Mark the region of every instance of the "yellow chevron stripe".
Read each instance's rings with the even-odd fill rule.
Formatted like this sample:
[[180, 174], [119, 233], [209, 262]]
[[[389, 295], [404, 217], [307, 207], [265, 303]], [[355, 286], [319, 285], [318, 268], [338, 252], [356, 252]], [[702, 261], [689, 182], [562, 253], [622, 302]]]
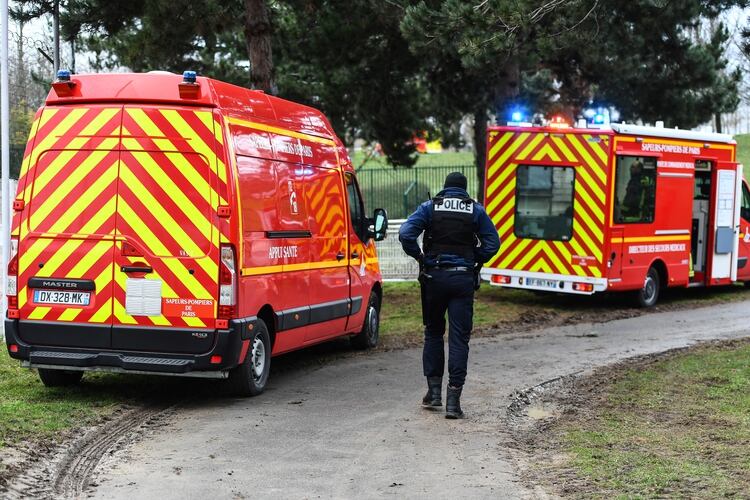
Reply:
[[[533, 240], [523, 239], [518, 244], [509, 254], [505, 256], [501, 262], [499, 267], [507, 268], [512, 261], [523, 251], [530, 245]], [[513, 241], [509, 241], [510, 244]]]
[[[515, 175], [499, 193], [492, 195], [492, 198], [486, 207], [486, 211], [490, 212], [494, 211], [501, 201], [503, 201], [509, 193], [515, 191], [516, 185], [516, 180]], [[508, 208], [514, 206], [516, 200], [515, 197], [511, 197], [506, 202], [506, 206], [502, 208], [504, 214]]]
[[[108, 108], [103, 110], [84, 127], [78, 135], [72, 136], [70, 141], [63, 146], [55, 143], [55, 149], [66, 149], [42, 172], [37, 172], [34, 179], [34, 193], [39, 193], [54, 178], [58, 176], [60, 169], [66, 165], [75, 154], [79, 153], [89, 140], [90, 142], [91, 136], [98, 135], [103, 128], [119, 111], [119, 109]], [[108, 137], [95, 149], [102, 151], [98, 154], [92, 152], [90, 156], [95, 156], [100, 161], [110, 152], [116, 149], [119, 141], [119, 137]], [[33, 164], [36, 165], [39, 157], [46, 151], [40, 151]], [[54, 137], [56, 142], [58, 137]], [[35, 147], [35, 152], [39, 149]]]
[[[33, 141], [35, 140], [39, 125], [42, 123], [42, 117], [45, 113], [39, 113], [32, 123], [30, 130], [29, 135], [27, 142], [28, 145], [33, 145]], [[25, 153], [21, 165], [19, 173], [19, 179], [21, 179], [27, 174], [30, 163], [31, 155], [30, 150], [27, 155], [25, 151]], [[49, 114], [50, 119], [55, 114], [54, 112]], [[46, 122], [49, 118], [45, 122]]]
[[[488, 159], [492, 159], [503, 146], [515, 135], [511, 132], [506, 132], [493, 144], [489, 151], [488, 155]], [[488, 170], [488, 177], [490, 172]], [[494, 164], [497, 165], [496, 161]]]
[[[599, 159], [601, 164], [606, 165], [608, 162], [608, 156], [606, 152], [602, 149], [601, 144], [606, 144], [606, 136], [602, 136], [584, 135], [583, 138], [590, 146], [594, 153]], [[594, 142], [589, 139], [599, 138], [600, 142]]]
[[[32, 231], [48, 217], [50, 213], [62, 203], [66, 203], [70, 206], [66, 214], [79, 214], [94, 198], [86, 198], [82, 195], [72, 194], [86, 176], [99, 165], [110, 152], [106, 151], [94, 151], [77, 167], [72, 171], [60, 186], [43, 201], [40, 206], [36, 207], [29, 220], [29, 225]], [[117, 161], [115, 160], [89, 188], [87, 196], [92, 196], [91, 189], [98, 185], [102, 188], [107, 187], [117, 176]], [[55, 162], [62, 158], [63, 162], [60, 167], [79, 151], [70, 151], [60, 155]], [[51, 171], [56, 175], [60, 175], [60, 170], [51, 166], [44, 170], [44, 175]], [[42, 184], [38, 189], [35, 181], [34, 188], [34, 193], [40, 193]], [[111, 139], [112, 148], [117, 146], [117, 140]], [[69, 203], [71, 198], [77, 199], [75, 204]], [[74, 206], [77, 210], [71, 210]]]
[[66, 309], [58, 316], [57, 321], [64, 321], [68, 322], [76, 320], [74, 319], [84, 310], [81, 308], [75, 308], [71, 307]]
[[590, 171], [594, 173], [598, 177], [602, 184], [606, 184], [605, 174], [601, 168], [598, 163], [589, 153], [586, 149], [584, 145], [581, 144], [577, 138], [571, 137], [571, 142], [578, 153], [579, 157], [583, 157], [585, 161], [584, 163], [588, 166]]
[[[61, 233], [67, 229], [81, 214], [82, 209], [101, 196], [104, 192], [116, 179], [116, 169], [108, 169], [105, 173], [90, 186], [78, 199], [75, 204], [77, 207], [70, 206], [57, 220], [49, 229], [47, 233]], [[97, 229], [100, 226], [93, 226], [92, 222], [99, 222], [100, 225], [113, 215], [115, 211], [114, 195], [109, 201], [105, 202], [97, 213], [85, 226], [93, 228], [91, 230]]]
[[[493, 201], [497, 197], [495, 192], [499, 187], [502, 183], [506, 182], [509, 176], [514, 175], [517, 169], [517, 164], [513, 163], [509, 163], [498, 176], [490, 185], [487, 190], [488, 196], [486, 197], [490, 198], [491, 197]], [[513, 181], [515, 184], [515, 179]]]
[[545, 137], [541, 134], [535, 134], [535, 135], [528, 145], [518, 154], [516, 156], [516, 160], [526, 160], [531, 153]]
[[[495, 170], [496, 170], [508, 160], [523, 143], [530, 135], [529, 133], [521, 133], [516, 139], [496, 161], [492, 165], [490, 170], [493, 174]], [[492, 185], [496, 187], [496, 183], [494, 181]]]
[[[216, 241], [213, 232], [219, 233], [218, 229], [211, 223], [206, 214], [197, 208], [193, 202], [171, 179], [162, 169], [149, 153], [145, 152], [131, 151], [130, 153], [139, 164], [143, 166], [150, 176], [171, 198], [190, 222], [211, 242]], [[141, 183], [139, 179], [134, 175], [125, 161], [121, 161], [120, 177], [137, 196], [147, 196], [151, 203], [156, 203], [157, 208], [162, 206]], [[179, 240], [190, 256], [199, 256], [205, 253], [198, 250], [198, 246], [182, 231], [174, 220], [163, 208], [159, 217], [160, 221], [167, 218], [172, 227], [179, 230], [178, 234], [183, 238]], [[132, 181], [136, 187], [130, 186]]]
[[228, 117], [227, 121], [232, 124], [263, 131], [274, 133], [280, 135], [301, 139], [331, 146], [335, 146], [335, 142], [331, 139], [298, 132], [282, 128], [244, 120], [232, 117]]
[[223, 136], [221, 126], [214, 117], [212, 111], [207, 113], [199, 113], [196, 115], [201, 122], [203, 122], [207, 129], [212, 130], [215, 139], [218, 143], [223, 145]]
[[558, 241], [550, 242], [563, 256], [569, 262], [572, 269], [575, 275], [580, 276], [585, 276], [587, 275], [581, 266], [573, 264], [572, 254], [568, 249], [566, 245]]
[[[585, 204], [579, 204], [576, 208], [576, 214], [586, 223], [586, 227], [600, 245], [603, 241], [603, 237], [602, 232], [598, 230], [599, 226], [591, 217], [586, 209], [587, 208]], [[580, 236], [585, 236], [582, 232]], [[588, 243], [588, 238], [585, 238], [587, 241]]]
[[[34, 143], [34, 148], [29, 156], [29, 165], [36, 165], [38, 157], [41, 153], [55, 145], [62, 136], [78, 122], [89, 109], [87, 108], [73, 108], [55, 127], [38, 143]], [[45, 115], [50, 108], [46, 108], [43, 114], [43, 120]], [[57, 148], [62, 150], [62, 147]]]
[[[173, 142], [165, 137], [163, 131], [151, 120], [142, 108], [127, 109], [128, 114], [138, 125], [141, 129], [149, 135], [154, 143], [165, 156], [190, 183], [201, 196], [207, 201], [210, 206], [226, 205], [227, 203], [196, 170], [186, 157]], [[178, 131], [182, 137], [189, 140], [190, 145], [209, 168], [218, 169], [223, 172], [223, 181], [226, 182], [226, 168], [222, 162], [220, 169], [217, 163], [217, 158], [213, 152], [197, 135], [192, 129], [179, 115], [176, 111], [172, 110], [176, 118], [171, 115], [167, 116], [167, 111], [162, 111], [162, 113]], [[125, 149], [131, 151], [143, 151], [143, 146], [135, 139], [123, 137], [122, 142]], [[123, 128], [123, 135], [132, 135], [127, 129]], [[155, 138], [159, 136], [163, 138]]]
[[[207, 145], [185, 120], [176, 110], [161, 110], [161, 113], [180, 134], [186, 138], [190, 138], [190, 146], [197, 152], [209, 160], [209, 165], [216, 169], [216, 173], [219, 177], [223, 184], [227, 182], [227, 172], [226, 166], [221, 158], [217, 157], [214, 149]], [[212, 124], [209, 129], [213, 130], [213, 118], [212, 113], [204, 111], [197, 111], [193, 113], [202, 121]]]
[[[147, 247], [150, 253], [160, 256], [170, 255], [168, 251], [161, 241], [155, 236], [151, 230], [127, 203], [124, 199], [120, 199], [119, 203], [118, 212], [131, 228], [138, 234], [140, 238]], [[207, 299], [213, 299], [213, 294], [206, 290], [203, 286], [194, 276], [190, 274], [185, 266], [179, 259], [167, 257], [160, 259], [170, 270], [174, 274], [176, 279], [185, 284], [194, 294], [196, 298]], [[211, 260], [207, 258], [198, 258], [194, 260], [203, 268], [214, 269], [214, 273], [208, 274], [211, 276], [218, 275], [218, 269], [217, 265], [212, 266], [204, 261]]]
[[112, 315], [112, 298], [109, 298], [91, 317], [88, 322], [95, 323], [104, 323], [109, 322], [110, 318]]
[[593, 191], [587, 183], [580, 182], [576, 184], [576, 191], [577, 193], [586, 205], [589, 210], [600, 224], [603, 225], [605, 220], [604, 212], [597, 203], [593, 200], [589, 194], [589, 191]]
[[[524, 256], [517, 262], [515, 268], [518, 269], [524, 269], [529, 263], [533, 259], [537, 256], [541, 249], [539, 246], [534, 245], [533, 248], [525, 252]], [[524, 241], [532, 241], [530, 240], [521, 240]]]
[[547, 157], [549, 157], [552, 161], [557, 162], [561, 161], [560, 157], [552, 148], [548, 143], [541, 148], [533, 158], [534, 161], [540, 161]]
[[583, 181], [588, 189], [596, 198], [600, 204], [605, 205], [605, 196], [602, 190], [591, 177], [588, 170], [585, 166], [581, 166], [576, 168], [576, 173], [578, 177], [580, 177], [579, 181]]
[[[210, 276], [218, 275], [218, 265], [205, 255], [190, 237], [184, 231], [181, 226], [167, 211], [162, 209], [158, 215], [157, 219], [162, 228], [171, 235], [188, 255], [195, 257], [195, 261]], [[140, 182], [140, 181], [124, 163], [121, 166], [120, 179], [127, 184], [129, 189], [147, 206], [154, 207], [161, 207], [160, 203]], [[120, 198], [119, 202], [120, 206], [118, 211], [122, 217], [122, 210], [127, 209], [130, 216], [136, 218], [138, 224], [146, 228], [146, 225], [124, 199]], [[151, 250], [156, 256], [167, 256], [171, 254], [159, 239], [155, 237], [149, 228], [148, 232], [153, 236], [154, 244], [158, 244], [158, 252]], [[219, 234], [217, 230], [211, 234]], [[136, 233], [141, 237], [141, 232]]]
[[563, 154], [568, 162], [575, 163], [580, 163], [579, 158], [572, 152], [571, 152], [563, 138], [559, 137], [551, 136], [552, 141], [558, 148]]
[[43, 306], [41, 307], [36, 307], [28, 314], [28, 319], [35, 320], [42, 320], [50, 311], [52, 307]]

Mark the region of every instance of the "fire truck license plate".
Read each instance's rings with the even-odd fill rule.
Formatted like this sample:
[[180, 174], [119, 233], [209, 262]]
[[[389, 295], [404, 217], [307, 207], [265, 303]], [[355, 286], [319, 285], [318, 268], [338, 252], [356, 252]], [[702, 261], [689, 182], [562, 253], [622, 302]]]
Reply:
[[35, 290], [33, 298], [34, 303], [41, 304], [54, 304], [69, 305], [88, 306], [90, 301], [90, 293], [88, 292], [51, 291], [45, 290]]
[[557, 282], [553, 280], [540, 279], [536, 278], [526, 278], [526, 285], [531, 286], [551, 288], [557, 288]]

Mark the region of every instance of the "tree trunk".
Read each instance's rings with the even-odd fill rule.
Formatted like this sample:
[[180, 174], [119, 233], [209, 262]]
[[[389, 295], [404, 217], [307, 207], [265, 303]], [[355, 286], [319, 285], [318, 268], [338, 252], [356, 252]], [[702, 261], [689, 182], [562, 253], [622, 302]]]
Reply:
[[273, 66], [271, 40], [272, 29], [266, 0], [245, 0], [245, 34], [247, 50], [250, 62], [250, 80], [252, 88], [264, 91], [268, 93], [275, 93], [275, 87], [273, 79]]
[[482, 107], [474, 110], [474, 156], [476, 172], [478, 183], [477, 193], [475, 193], [475, 198], [481, 203], [483, 202], [484, 192], [485, 171], [486, 151], [487, 146], [486, 141], [488, 114], [486, 108]]
[[721, 113], [715, 113], [715, 124], [716, 132], [718, 133], [722, 133], [722, 122]]

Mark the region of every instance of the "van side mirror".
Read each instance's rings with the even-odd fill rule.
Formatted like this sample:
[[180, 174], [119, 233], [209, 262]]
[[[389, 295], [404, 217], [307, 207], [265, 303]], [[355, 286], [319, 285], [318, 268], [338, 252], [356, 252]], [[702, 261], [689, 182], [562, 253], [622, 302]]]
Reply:
[[381, 208], [374, 209], [373, 226], [374, 224], [373, 238], [377, 241], [382, 241], [386, 237], [388, 226], [388, 222], [387, 213], [385, 209]]

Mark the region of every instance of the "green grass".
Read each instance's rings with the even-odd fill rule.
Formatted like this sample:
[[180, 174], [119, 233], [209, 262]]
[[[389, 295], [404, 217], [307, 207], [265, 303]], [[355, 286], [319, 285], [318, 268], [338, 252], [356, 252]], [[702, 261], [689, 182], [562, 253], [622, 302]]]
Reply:
[[47, 440], [57, 440], [64, 436], [64, 432], [101, 420], [126, 404], [141, 404], [158, 398], [162, 400], [182, 393], [191, 394], [202, 393], [197, 380], [166, 377], [125, 376], [116, 374], [88, 372], [80, 385], [67, 388], [47, 388], [41, 383], [35, 370], [22, 368], [17, 360], [10, 358], [4, 345], [0, 350], [0, 451], [4, 447], [25, 441], [37, 442]]
[[593, 409], [594, 415], [567, 423], [560, 432], [575, 469], [593, 485], [595, 494], [581, 492], [582, 496], [603, 498], [614, 496], [618, 498], [692, 497], [713, 498], [746, 494], [750, 489], [750, 457], [746, 448], [750, 440], [750, 346], [746, 343], [732, 349], [704, 348], [692, 353], [680, 355], [642, 370], [629, 371], [611, 387], [603, 401]]

